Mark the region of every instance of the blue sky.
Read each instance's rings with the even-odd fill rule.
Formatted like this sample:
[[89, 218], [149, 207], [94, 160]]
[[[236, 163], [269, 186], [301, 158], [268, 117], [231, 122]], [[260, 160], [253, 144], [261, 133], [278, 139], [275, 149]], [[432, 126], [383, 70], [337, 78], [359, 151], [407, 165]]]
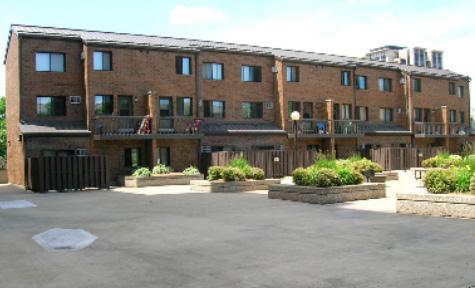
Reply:
[[[371, 48], [387, 44], [424, 47], [445, 50], [444, 67], [471, 76], [475, 75], [475, 67], [474, 58], [469, 56], [475, 51], [475, 1], [467, 0], [433, 1], [377, 0], [305, 1], [271, 0], [217, 1], [84, 1], [18, 1], [2, 0], [0, 4], [0, 47], [5, 48], [10, 23], [19, 23], [74, 28], [196, 38], [270, 46], [353, 56], [362, 56]], [[4, 94], [4, 65], [0, 69], [0, 95]]]

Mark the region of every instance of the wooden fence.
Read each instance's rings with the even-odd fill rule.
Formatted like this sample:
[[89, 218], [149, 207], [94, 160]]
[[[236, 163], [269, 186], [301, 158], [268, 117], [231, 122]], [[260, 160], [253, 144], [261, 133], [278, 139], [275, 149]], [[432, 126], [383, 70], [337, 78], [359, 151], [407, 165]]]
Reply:
[[208, 166], [223, 166], [228, 164], [230, 160], [241, 156], [245, 158], [251, 166], [262, 168], [267, 178], [279, 178], [285, 176], [290, 175], [295, 168], [300, 167], [308, 167], [314, 163], [314, 158], [318, 153], [314, 151], [236, 151], [224, 151], [222, 152], [215, 152], [208, 154], [209, 159], [204, 158], [202, 169], [206, 173]]
[[420, 166], [422, 161], [426, 159], [434, 156], [438, 153], [446, 151], [445, 147], [419, 148], [404, 148], [386, 147], [382, 147], [384, 148], [371, 149], [370, 153], [372, 161], [377, 163], [381, 165], [384, 170], [406, 170], [412, 167], [416, 167]]
[[36, 157], [27, 159], [27, 188], [36, 192], [46, 192], [50, 190], [62, 191], [69, 190], [80, 190], [86, 188], [91, 188], [108, 189], [110, 185], [108, 162], [106, 156], [69, 156], [65, 157]]

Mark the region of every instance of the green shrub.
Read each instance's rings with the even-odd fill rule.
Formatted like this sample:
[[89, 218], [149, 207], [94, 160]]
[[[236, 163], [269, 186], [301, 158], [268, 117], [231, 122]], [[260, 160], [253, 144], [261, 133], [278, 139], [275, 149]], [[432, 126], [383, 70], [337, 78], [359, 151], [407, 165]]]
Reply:
[[468, 169], [462, 168], [460, 169], [454, 169], [453, 173], [455, 173], [456, 182], [455, 183], [455, 192], [464, 193], [470, 191], [470, 183], [473, 172]]
[[360, 184], [362, 183], [364, 179], [362, 174], [352, 169], [345, 167], [338, 167], [336, 171], [341, 182], [341, 185], [353, 185]]
[[212, 166], [208, 168], [208, 180], [213, 181], [211, 180], [216, 180], [224, 178], [223, 177], [223, 171], [225, 168], [226, 167], [218, 166]]
[[421, 162], [422, 167], [429, 168], [433, 168], [438, 166], [436, 166], [437, 164], [437, 159], [435, 157], [431, 157], [431, 158], [426, 159]]
[[246, 179], [245, 175], [239, 168], [233, 167], [225, 167], [222, 172], [222, 176], [224, 180], [224, 181], [228, 182], [235, 181], [243, 181]]
[[308, 186], [307, 181], [308, 173], [307, 169], [302, 168], [298, 168], [293, 171], [292, 176], [293, 182], [297, 185], [299, 185]]
[[455, 192], [456, 188], [456, 176], [453, 170], [431, 170], [433, 171], [428, 171], [424, 179], [424, 185], [428, 192], [436, 194], [447, 193], [451, 193]]
[[435, 156], [422, 161], [422, 166], [428, 168], [433, 168], [437, 167], [444, 168], [448, 168], [454, 166], [460, 166], [464, 161], [461, 156], [457, 155], [451, 155], [447, 153], [443, 152], [445, 153], [440, 153]]
[[140, 176], [150, 176], [151, 174], [150, 170], [148, 168], [144, 167], [140, 167], [135, 170], [134, 171], [132, 175], [133, 176], [139, 177]]
[[365, 158], [362, 158], [362, 159], [351, 162], [347, 162], [343, 165], [360, 173], [361, 173], [368, 170], [372, 170], [376, 172], [382, 172], [383, 170], [381, 166], [380, 165]]
[[[341, 181], [334, 169], [323, 168], [322, 169], [314, 170], [315, 176], [315, 185], [319, 187], [324, 187], [337, 186], [341, 185]], [[313, 174], [313, 171], [310, 173]]]
[[337, 161], [330, 156], [325, 157], [321, 156], [317, 157], [315, 157], [315, 162], [313, 166], [315, 168], [319, 169], [323, 168], [334, 169], [337, 167]]
[[252, 167], [251, 169], [252, 175], [252, 179], [257, 180], [263, 180], [265, 178], [265, 174], [263, 169], [256, 167]]
[[236, 168], [240, 170], [244, 173], [245, 177], [249, 179], [252, 179], [252, 168], [248, 163], [246, 159], [241, 156], [233, 159], [229, 162], [228, 167]]
[[186, 168], [181, 172], [185, 175], [196, 175], [200, 174], [199, 170], [195, 167], [194, 166], [190, 166]]
[[152, 170], [152, 174], [170, 174], [168, 173], [173, 172], [173, 169], [170, 167], [163, 164], [158, 164], [154, 166]]
[[475, 195], [475, 174], [473, 175], [472, 176], [470, 181], [469, 192], [470, 193]]

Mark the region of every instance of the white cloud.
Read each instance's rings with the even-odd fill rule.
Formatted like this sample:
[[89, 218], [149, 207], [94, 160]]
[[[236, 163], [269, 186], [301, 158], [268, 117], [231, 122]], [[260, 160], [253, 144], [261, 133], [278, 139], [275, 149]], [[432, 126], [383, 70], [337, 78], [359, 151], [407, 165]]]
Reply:
[[223, 12], [213, 8], [207, 7], [193, 7], [178, 5], [172, 9], [169, 18], [170, 23], [176, 25], [185, 25], [196, 24], [211, 23], [222, 22], [227, 18]]

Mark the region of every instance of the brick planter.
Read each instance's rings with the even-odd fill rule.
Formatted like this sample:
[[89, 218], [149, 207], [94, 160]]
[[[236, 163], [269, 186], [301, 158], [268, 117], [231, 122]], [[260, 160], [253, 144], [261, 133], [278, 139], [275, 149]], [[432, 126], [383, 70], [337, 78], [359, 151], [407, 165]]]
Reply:
[[304, 186], [285, 184], [270, 185], [269, 188], [268, 198], [273, 199], [278, 199], [296, 201], [314, 204], [329, 204], [349, 201], [379, 198], [385, 198], [385, 184], [381, 183], [364, 183], [360, 185], [337, 186], [331, 187], [324, 187]]
[[475, 219], [475, 195], [455, 194], [397, 194], [397, 198], [396, 209], [397, 213], [408, 214], [426, 215], [442, 217], [463, 218], [468, 218]]
[[270, 184], [276, 184], [280, 183], [280, 179], [267, 179], [263, 180], [252, 180], [229, 182], [225, 182], [221, 180], [214, 181], [202, 180], [194, 180], [190, 182], [192, 191], [207, 192], [240, 192], [260, 190], [267, 190]]
[[385, 171], [380, 174], [386, 175], [386, 181], [395, 180], [399, 180], [398, 173], [399, 172], [391, 171]]
[[153, 186], [176, 185], [189, 185], [191, 180], [201, 180], [204, 178], [203, 174], [193, 175], [185, 175], [182, 173], [171, 173], [167, 174], [163, 174], [147, 176], [124, 176], [124, 183], [125, 187], [140, 187]]

